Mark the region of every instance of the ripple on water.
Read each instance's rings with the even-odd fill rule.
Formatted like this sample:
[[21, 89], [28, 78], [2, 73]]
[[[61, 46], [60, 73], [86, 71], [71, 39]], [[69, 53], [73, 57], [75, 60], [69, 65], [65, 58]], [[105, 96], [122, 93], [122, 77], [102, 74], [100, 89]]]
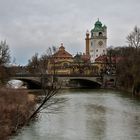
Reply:
[[33, 123], [29, 126], [24, 128], [22, 132], [17, 136], [12, 138], [12, 140], [70, 140], [140, 140], [140, 104], [138, 100], [133, 99], [129, 96], [124, 94], [117, 91], [101, 90], [89, 90], [65, 90], [56, 98], [63, 98], [67, 100], [59, 109], [59, 112], [52, 114], [43, 114], [45, 113], [40, 114], [39, 120]]

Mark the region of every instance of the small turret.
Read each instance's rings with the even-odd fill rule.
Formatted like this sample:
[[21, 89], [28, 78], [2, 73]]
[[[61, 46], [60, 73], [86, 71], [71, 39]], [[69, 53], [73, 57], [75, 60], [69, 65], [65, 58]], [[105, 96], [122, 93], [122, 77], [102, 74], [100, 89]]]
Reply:
[[61, 45], [59, 49], [60, 51], [64, 51], [65, 49], [63, 45], [63, 43], [61, 43]]
[[89, 34], [89, 30], [87, 30], [86, 35], [86, 37], [89, 37], [90, 33]]
[[95, 27], [96, 28], [101, 28], [102, 26], [102, 24], [99, 20], [99, 18], [97, 22], [96, 20]]
[[90, 35], [88, 29], [86, 33], [86, 39], [85, 37], [86, 43], [86, 55], [89, 55], [89, 44], [90, 40], [89, 35]]

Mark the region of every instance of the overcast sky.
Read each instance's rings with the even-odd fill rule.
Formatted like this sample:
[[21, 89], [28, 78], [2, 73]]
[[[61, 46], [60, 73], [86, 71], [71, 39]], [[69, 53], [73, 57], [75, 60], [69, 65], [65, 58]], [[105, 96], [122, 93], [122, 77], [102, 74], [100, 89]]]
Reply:
[[59, 47], [62, 42], [63, 42], [66, 49], [72, 54], [76, 54], [76, 52], [84, 52], [85, 48], [85, 36], [86, 30], [91, 30], [94, 26], [94, 24], [97, 20], [99, 18], [101, 22], [107, 26], [108, 36], [108, 42], [107, 46], [114, 45], [112, 46], [126, 45], [126, 37], [133, 29], [136, 24], [140, 28], [140, 0], [0, 0], [0, 40], [6, 40], [10, 48], [12, 57], [16, 58], [16, 64], [26, 65], [31, 56], [37, 52], [40, 54], [44, 53], [48, 47], [53, 46]]

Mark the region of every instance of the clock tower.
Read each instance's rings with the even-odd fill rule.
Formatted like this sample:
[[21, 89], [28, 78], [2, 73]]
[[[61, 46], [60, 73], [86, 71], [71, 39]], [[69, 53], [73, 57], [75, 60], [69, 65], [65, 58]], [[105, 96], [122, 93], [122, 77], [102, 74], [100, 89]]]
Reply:
[[89, 40], [89, 51], [91, 62], [95, 62], [95, 59], [100, 56], [106, 54], [107, 40], [107, 27], [104, 25], [103, 27], [102, 24], [99, 20], [99, 18], [97, 22], [96, 20], [94, 27], [91, 31], [90, 37]]

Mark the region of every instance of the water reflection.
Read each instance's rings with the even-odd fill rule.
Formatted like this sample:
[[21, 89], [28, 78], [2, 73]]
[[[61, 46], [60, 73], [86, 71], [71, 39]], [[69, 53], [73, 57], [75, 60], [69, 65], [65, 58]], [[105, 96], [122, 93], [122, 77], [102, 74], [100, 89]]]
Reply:
[[33, 123], [29, 126], [25, 128], [18, 136], [12, 138], [12, 140], [126, 140], [124, 139], [131, 140], [140, 140], [140, 106], [139, 101], [130, 98], [130, 97], [122, 95], [118, 92], [113, 91], [95, 90], [68, 90], [66, 91], [62, 91], [62, 95], [60, 95], [56, 98], [63, 98], [68, 100], [63, 104], [63, 107], [59, 108], [59, 113], [53, 114], [41, 114], [39, 120]]

